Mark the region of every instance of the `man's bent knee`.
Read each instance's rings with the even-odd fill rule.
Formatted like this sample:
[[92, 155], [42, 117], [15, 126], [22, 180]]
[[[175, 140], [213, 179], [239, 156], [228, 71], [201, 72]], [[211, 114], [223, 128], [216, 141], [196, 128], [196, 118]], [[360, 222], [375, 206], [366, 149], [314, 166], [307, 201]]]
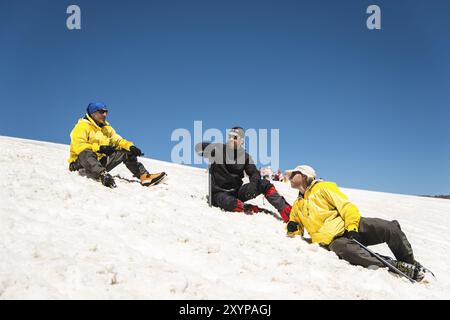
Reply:
[[97, 158], [97, 157], [96, 153], [89, 149], [85, 149], [87, 150], [83, 150], [78, 156], [78, 159], [83, 160], [88, 158], [95, 157], [96, 160]]

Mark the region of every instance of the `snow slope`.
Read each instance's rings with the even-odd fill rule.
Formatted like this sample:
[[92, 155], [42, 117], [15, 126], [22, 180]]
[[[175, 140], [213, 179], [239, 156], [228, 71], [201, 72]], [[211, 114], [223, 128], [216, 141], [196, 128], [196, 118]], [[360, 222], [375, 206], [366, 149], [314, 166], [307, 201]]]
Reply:
[[[363, 216], [397, 219], [413, 245], [417, 259], [434, 271], [440, 281], [412, 284], [383, 270], [374, 271], [352, 266], [316, 245], [310, 245], [298, 238], [286, 238], [283, 223], [266, 214], [248, 215], [224, 212], [208, 207], [204, 196], [207, 190], [206, 170], [146, 159], [141, 160], [152, 171], [165, 170], [170, 177], [166, 184], [144, 189], [140, 184], [117, 179], [118, 189], [108, 189], [94, 181], [67, 171], [68, 146], [6, 137], [0, 137], [0, 252], [0, 299], [24, 299], [33, 298], [56, 299], [316, 299], [450, 299], [450, 201], [446, 200], [348, 189], [343, 189], [359, 207]], [[278, 182], [277, 187], [289, 201], [295, 200], [296, 192]], [[131, 175], [122, 164], [111, 173], [132, 179]], [[382, 253], [390, 253], [385, 245], [372, 247]], [[271, 208], [261, 197], [254, 202]]]

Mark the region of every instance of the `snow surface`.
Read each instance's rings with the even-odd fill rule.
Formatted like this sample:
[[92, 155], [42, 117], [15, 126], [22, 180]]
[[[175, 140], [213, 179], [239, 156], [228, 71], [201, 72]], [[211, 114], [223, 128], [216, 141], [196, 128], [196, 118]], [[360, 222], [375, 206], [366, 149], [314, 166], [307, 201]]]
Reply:
[[[412, 284], [383, 270], [370, 270], [350, 265], [324, 249], [296, 238], [286, 238], [283, 224], [267, 214], [248, 215], [223, 212], [216, 208], [209, 208], [206, 202], [207, 177], [206, 170], [142, 158], [142, 162], [151, 171], [165, 170], [170, 177], [165, 184], [149, 188], [142, 187], [137, 183], [116, 179], [118, 189], [109, 189], [94, 181], [68, 171], [66, 162], [69, 146], [0, 136], [0, 253], [0, 299], [279, 299], [450, 299], [450, 200], [343, 189], [359, 207], [363, 216], [398, 220], [412, 244], [417, 259], [436, 273], [438, 280], [426, 283]], [[279, 191], [292, 203], [297, 193], [284, 183], [275, 183]], [[133, 179], [124, 165], [112, 170], [113, 175]], [[390, 253], [386, 245], [371, 247], [383, 254]], [[259, 196], [253, 203], [274, 209]]]

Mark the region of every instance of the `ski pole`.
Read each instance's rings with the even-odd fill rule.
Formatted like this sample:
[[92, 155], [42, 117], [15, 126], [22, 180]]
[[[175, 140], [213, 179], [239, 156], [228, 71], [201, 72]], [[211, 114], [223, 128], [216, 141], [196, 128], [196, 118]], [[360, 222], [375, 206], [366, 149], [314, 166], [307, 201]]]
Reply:
[[368, 248], [355, 239], [351, 239], [352, 241], [356, 243], [362, 248], [368, 252], [376, 258], [386, 266], [390, 269], [394, 271], [398, 274], [403, 276], [409, 280], [410, 282], [415, 283], [415, 280], [414, 280], [404, 273], [388, 262], [384, 259], [379, 256], [379, 255]]

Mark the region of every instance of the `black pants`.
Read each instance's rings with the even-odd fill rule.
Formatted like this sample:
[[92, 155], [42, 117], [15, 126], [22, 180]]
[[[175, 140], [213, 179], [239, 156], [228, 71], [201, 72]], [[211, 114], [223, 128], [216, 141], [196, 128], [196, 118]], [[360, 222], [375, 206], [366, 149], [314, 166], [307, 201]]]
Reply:
[[[387, 244], [397, 260], [412, 264], [415, 261], [412, 248], [410, 244], [397, 221], [388, 221], [376, 218], [361, 218], [359, 225], [359, 233], [361, 237], [361, 243], [367, 246], [385, 243]], [[354, 265], [360, 265], [366, 267], [373, 265], [381, 267], [385, 267], [383, 264], [353, 241], [345, 237], [341, 237], [336, 239], [327, 247], [332, 251], [336, 253], [340, 258], [345, 260]]]
[[[239, 202], [245, 202], [256, 197], [261, 194], [264, 194], [271, 205], [272, 205], [280, 212], [285, 209], [288, 204], [284, 198], [275, 190], [273, 185], [268, 180], [262, 179], [258, 185], [257, 195], [251, 195], [247, 192], [251, 184], [249, 183], [243, 185], [237, 190], [232, 191], [228, 192], [217, 192], [213, 193], [212, 197], [213, 205], [221, 208], [227, 211], [234, 211], [239, 207]], [[266, 195], [269, 191], [273, 191], [270, 194]]]
[[111, 155], [103, 158], [99, 161], [96, 154], [91, 150], [83, 150], [79, 155], [77, 161], [78, 165], [85, 169], [86, 175], [91, 178], [96, 179], [98, 178], [101, 172], [105, 171], [105, 168], [109, 172], [121, 163], [124, 163], [134, 176], [138, 178], [143, 174], [148, 173], [144, 166], [139, 162], [137, 161], [137, 157], [133, 155], [127, 151], [123, 150], [119, 150], [115, 152]]

